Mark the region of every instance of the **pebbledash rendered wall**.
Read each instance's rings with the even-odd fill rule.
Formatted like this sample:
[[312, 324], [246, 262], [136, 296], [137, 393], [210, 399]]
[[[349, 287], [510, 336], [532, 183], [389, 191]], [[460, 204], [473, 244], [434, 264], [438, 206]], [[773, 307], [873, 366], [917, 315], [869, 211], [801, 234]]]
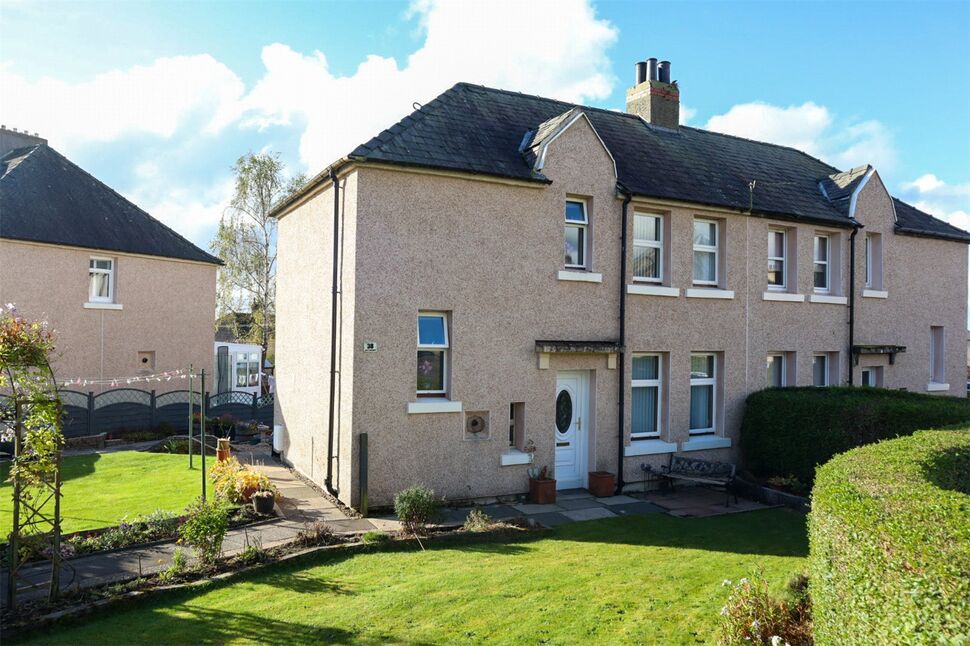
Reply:
[[[125, 378], [194, 367], [212, 369], [215, 301], [216, 265], [168, 258], [14, 241], [3, 238], [0, 242], [0, 303], [14, 303], [22, 315], [30, 318], [47, 320], [56, 333], [56, 356], [54, 367], [58, 381], [82, 379], [77, 388], [99, 392], [126, 385]], [[115, 264], [115, 304], [121, 309], [94, 309], [87, 307], [89, 284], [89, 259], [93, 256], [114, 258]], [[175, 379], [150, 384], [158, 392], [186, 388], [182, 380]], [[139, 352], [155, 352], [155, 370], [147, 370], [139, 361]], [[84, 385], [83, 380], [117, 379], [117, 384]]]
[[[338, 458], [334, 463], [334, 482], [344, 503], [359, 504], [357, 436], [366, 431], [369, 441], [369, 504], [388, 505], [397, 491], [420, 482], [449, 498], [491, 497], [526, 491], [528, 465], [500, 466], [507, 448], [509, 403], [525, 403], [525, 437], [537, 445], [533, 465], [554, 465], [553, 420], [557, 370], [590, 370], [589, 469], [617, 470], [617, 372], [605, 354], [552, 354], [543, 370], [534, 349], [536, 339], [616, 340], [618, 336], [620, 200], [611, 159], [584, 118], [579, 120], [550, 146], [544, 171], [553, 184], [545, 186], [389, 168], [359, 167], [344, 178], [345, 197], [338, 389]], [[630, 238], [634, 211], [661, 213], [669, 220], [667, 284], [678, 296], [627, 294], [625, 480], [642, 481], [641, 462], [660, 463], [670, 455], [652, 451], [689, 449], [690, 352], [713, 351], [722, 359], [717, 437], [729, 447], [691, 452], [696, 457], [737, 461], [737, 434], [745, 396], [766, 386], [766, 355], [770, 352], [795, 353], [789, 383], [811, 385], [813, 352], [834, 353], [833, 382], [848, 380], [848, 307], [850, 230], [752, 217], [729, 211], [640, 199], [630, 204]], [[327, 188], [281, 218], [277, 354], [277, 419], [286, 426], [285, 458], [319, 483], [325, 475], [328, 399], [332, 194]], [[870, 180], [858, 202], [867, 227], [885, 227], [888, 298], [880, 301], [884, 314], [859, 306], [856, 342], [907, 345], [907, 350], [886, 373], [887, 386], [924, 390], [928, 377], [929, 324], [947, 326], [947, 372], [954, 394], [962, 382], [954, 377], [963, 357], [960, 332], [966, 306], [966, 245], [892, 234], [892, 213], [879, 198], [882, 183]], [[450, 399], [461, 402], [461, 413], [408, 414], [415, 397], [416, 316], [420, 309], [450, 312]], [[665, 369], [661, 438], [657, 441], [630, 440], [630, 369], [634, 352], [663, 352]], [[722, 289], [734, 294], [724, 299], [688, 297], [692, 279], [692, 221], [695, 216], [715, 218], [722, 224]], [[568, 195], [589, 199], [592, 272], [602, 273], [602, 283], [561, 281], [564, 201]], [[784, 227], [793, 241], [794, 273], [787, 302], [766, 297], [767, 228]], [[831, 299], [812, 299], [812, 243], [818, 231], [839, 242]], [[488, 412], [490, 430], [486, 439], [469, 439], [463, 428], [467, 411]], [[899, 277], [929, 266], [937, 278]], [[377, 343], [377, 352], [363, 352], [364, 342]]]

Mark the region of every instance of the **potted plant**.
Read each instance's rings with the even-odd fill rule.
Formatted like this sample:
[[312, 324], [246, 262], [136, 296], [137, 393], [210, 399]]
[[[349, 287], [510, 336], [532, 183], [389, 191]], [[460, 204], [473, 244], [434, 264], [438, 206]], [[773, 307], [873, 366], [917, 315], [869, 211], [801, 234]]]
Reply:
[[252, 494], [252, 503], [254, 511], [258, 514], [263, 515], [272, 515], [275, 502], [275, 492], [268, 490], [260, 490]]
[[556, 499], [556, 480], [547, 476], [548, 471], [546, 466], [542, 466], [540, 470], [533, 467], [528, 470], [529, 478], [529, 499], [532, 504], [554, 504]]
[[231, 450], [229, 438], [217, 438], [217, 461], [222, 462], [229, 459]]
[[596, 497], [606, 497], [613, 496], [615, 492], [615, 474], [605, 471], [593, 471], [588, 473], [588, 486], [591, 494]]

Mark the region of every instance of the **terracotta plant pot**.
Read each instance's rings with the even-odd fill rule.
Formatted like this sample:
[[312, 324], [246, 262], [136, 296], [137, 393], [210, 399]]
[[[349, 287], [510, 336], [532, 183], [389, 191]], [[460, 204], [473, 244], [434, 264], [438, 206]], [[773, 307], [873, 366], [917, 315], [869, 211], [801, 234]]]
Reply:
[[261, 495], [261, 493], [257, 493], [252, 496], [252, 503], [254, 511], [258, 514], [263, 515], [272, 515], [275, 502], [275, 498], [272, 494], [268, 495]]
[[609, 497], [614, 495], [615, 491], [615, 476], [613, 473], [604, 471], [595, 471], [588, 474], [589, 485], [589, 490], [592, 495], [596, 497]]
[[529, 478], [529, 501], [534, 504], [554, 504], [556, 500], [556, 479], [548, 479], [538, 480]]
[[221, 462], [229, 459], [230, 455], [230, 442], [228, 438], [218, 438], [217, 443], [217, 460]]

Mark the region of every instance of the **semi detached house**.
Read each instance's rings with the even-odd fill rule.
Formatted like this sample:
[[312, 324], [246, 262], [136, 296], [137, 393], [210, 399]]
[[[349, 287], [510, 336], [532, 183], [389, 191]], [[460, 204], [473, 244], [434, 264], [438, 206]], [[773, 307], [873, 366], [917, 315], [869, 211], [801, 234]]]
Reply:
[[637, 63], [637, 83], [628, 91], [626, 114], [461, 82], [329, 167], [274, 211], [279, 218], [277, 412], [284, 458], [351, 506], [390, 504], [396, 491], [421, 483], [450, 499], [495, 497], [527, 491], [527, 466], [548, 466], [560, 488], [585, 487], [590, 470], [617, 472], [619, 488], [641, 486], [641, 463], [662, 463], [674, 452], [715, 460], [736, 460], [740, 420], [747, 394], [771, 386], [850, 384], [950, 394], [963, 393], [968, 234], [894, 198], [871, 165], [842, 171], [797, 150], [679, 125], [679, 87], [670, 81], [670, 63]]

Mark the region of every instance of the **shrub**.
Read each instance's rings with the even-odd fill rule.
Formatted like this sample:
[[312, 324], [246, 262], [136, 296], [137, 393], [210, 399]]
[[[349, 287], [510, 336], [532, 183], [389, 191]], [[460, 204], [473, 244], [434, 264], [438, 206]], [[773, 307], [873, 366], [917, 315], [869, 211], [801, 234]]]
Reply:
[[210, 478], [212, 482], [217, 496], [231, 503], [241, 503], [250, 502], [253, 494], [258, 491], [268, 491], [276, 493], [276, 488], [265, 474], [243, 465], [234, 457], [231, 457], [226, 460], [216, 463], [210, 471]]
[[399, 521], [403, 524], [407, 531], [415, 534], [425, 529], [427, 525], [438, 519], [440, 514], [440, 502], [435, 496], [433, 490], [420, 485], [411, 487], [400, 492], [394, 497], [394, 509]]
[[325, 523], [317, 521], [312, 523], [306, 523], [303, 529], [297, 535], [296, 542], [305, 547], [311, 547], [321, 545], [328, 545], [337, 543], [339, 539], [331, 527]]
[[479, 508], [477, 507], [471, 509], [463, 525], [463, 530], [471, 532], [480, 532], [485, 531], [490, 528], [492, 522], [489, 516]]
[[188, 568], [187, 558], [181, 547], [176, 547], [173, 552], [171, 565], [166, 569], [159, 573], [159, 577], [161, 581], [166, 583], [172, 581], [185, 572]]
[[228, 527], [228, 514], [223, 502], [217, 499], [205, 500], [198, 498], [186, 508], [187, 518], [179, 529], [181, 541], [192, 546], [200, 562], [204, 565], [209, 565], [215, 562], [221, 551], [223, 540]]
[[753, 581], [743, 577], [736, 585], [726, 579], [722, 585], [731, 587], [730, 595], [721, 611], [721, 619], [718, 643], [728, 646], [743, 644], [762, 644], [799, 646], [812, 644], [810, 603], [806, 590], [807, 579], [803, 576], [798, 576], [789, 583], [789, 599], [781, 600], [773, 598], [769, 593], [767, 581], [759, 574]]
[[970, 422], [970, 402], [967, 398], [945, 397], [883, 389], [842, 387], [834, 388], [805, 388], [770, 389], [751, 394], [747, 399], [741, 430], [740, 444], [746, 468], [759, 475], [793, 477], [803, 483], [812, 484], [816, 466], [851, 448], [881, 440], [912, 434], [916, 430]]
[[924, 431], [905, 437], [855, 449], [833, 459], [818, 470], [809, 525], [811, 594], [813, 600], [816, 641], [823, 644], [962, 643], [970, 634], [970, 494], [950, 486], [962, 477], [954, 471], [970, 457], [970, 429]]

